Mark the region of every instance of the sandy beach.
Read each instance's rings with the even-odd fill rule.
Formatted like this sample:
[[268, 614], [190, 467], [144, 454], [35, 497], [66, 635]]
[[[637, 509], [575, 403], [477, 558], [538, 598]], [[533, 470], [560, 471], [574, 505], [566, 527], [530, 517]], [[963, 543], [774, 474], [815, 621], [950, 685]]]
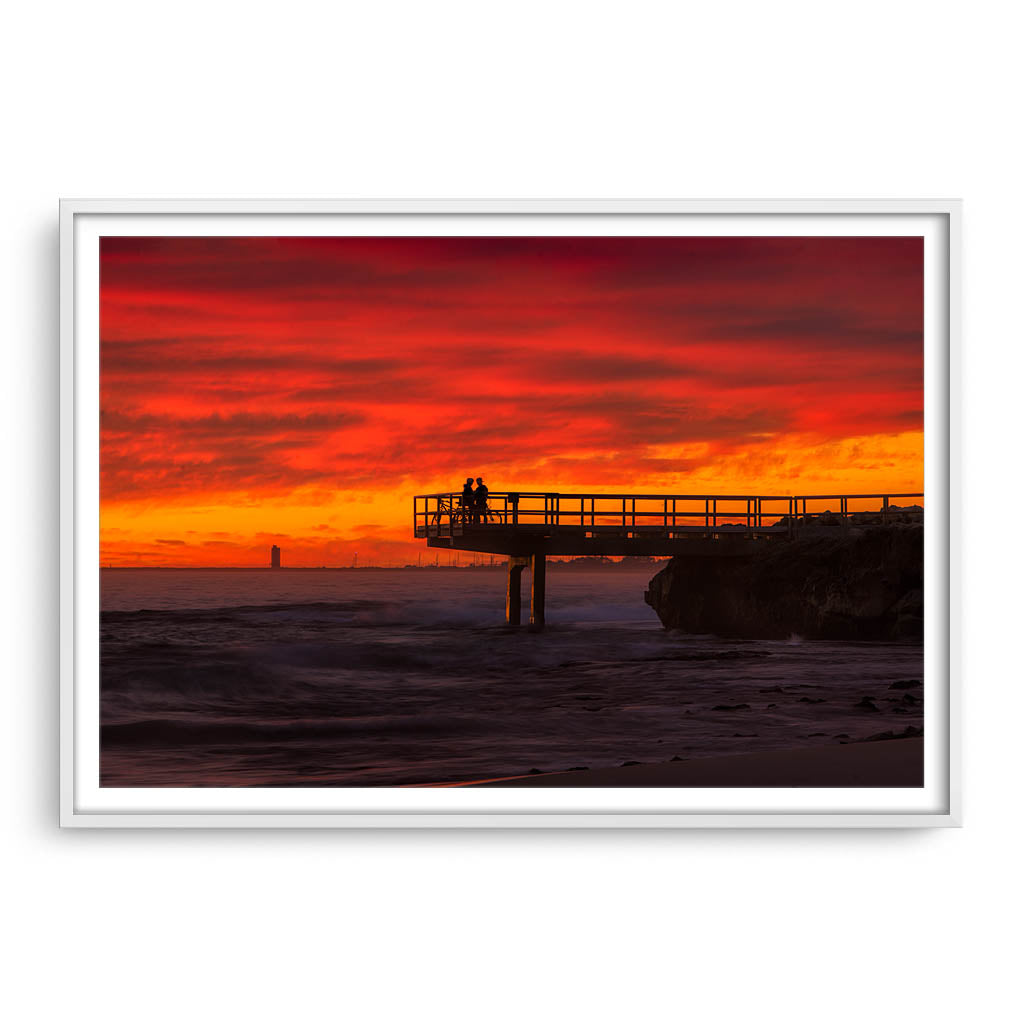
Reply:
[[540, 774], [484, 781], [467, 784], [515, 787], [900, 787], [919, 787], [923, 785], [924, 750], [922, 738], [907, 738], [697, 759], [603, 769]]

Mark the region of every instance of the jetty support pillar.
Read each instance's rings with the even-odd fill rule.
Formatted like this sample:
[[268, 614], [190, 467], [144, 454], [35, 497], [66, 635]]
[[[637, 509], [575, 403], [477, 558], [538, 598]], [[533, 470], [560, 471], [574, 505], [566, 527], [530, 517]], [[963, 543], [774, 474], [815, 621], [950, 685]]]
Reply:
[[521, 578], [523, 570], [529, 565], [530, 559], [524, 556], [514, 556], [509, 556], [506, 607], [506, 618], [508, 625], [521, 625]]
[[531, 602], [530, 625], [534, 630], [543, 628], [545, 621], [546, 562], [544, 553], [539, 553], [530, 556], [531, 581]]

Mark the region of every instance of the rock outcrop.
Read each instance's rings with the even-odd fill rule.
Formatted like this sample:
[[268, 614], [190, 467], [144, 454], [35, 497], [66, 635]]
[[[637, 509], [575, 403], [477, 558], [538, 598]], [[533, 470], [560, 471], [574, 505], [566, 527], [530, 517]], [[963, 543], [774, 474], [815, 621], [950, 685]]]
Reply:
[[676, 556], [650, 582], [645, 598], [667, 628], [693, 633], [761, 639], [786, 639], [795, 634], [808, 639], [874, 640], [920, 640], [923, 634], [923, 526], [907, 524], [841, 529], [791, 539], [766, 541], [743, 554]]

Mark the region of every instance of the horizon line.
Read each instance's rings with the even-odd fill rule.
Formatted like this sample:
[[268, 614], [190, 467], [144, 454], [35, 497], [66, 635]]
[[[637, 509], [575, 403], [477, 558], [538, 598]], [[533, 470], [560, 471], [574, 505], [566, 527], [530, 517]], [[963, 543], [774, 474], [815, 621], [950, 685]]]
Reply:
[[[99, 568], [107, 570], [136, 569], [227, 571], [331, 571], [355, 571], [389, 569], [454, 569], [502, 567], [507, 559], [507, 555], [496, 555], [497, 562], [471, 562], [460, 564], [436, 563], [406, 563], [402, 564], [344, 565], [271, 566], [267, 565], [188, 565], [142, 564], [123, 565], [101, 564]], [[549, 563], [566, 564], [577, 561], [597, 561], [606, 564], [616, 564], [629, 559], [640, 559], [654, 561], [668, 560], [671, 556], [626, 555], [622, 556], [590, 555], [571, 556], [549, 556]]]

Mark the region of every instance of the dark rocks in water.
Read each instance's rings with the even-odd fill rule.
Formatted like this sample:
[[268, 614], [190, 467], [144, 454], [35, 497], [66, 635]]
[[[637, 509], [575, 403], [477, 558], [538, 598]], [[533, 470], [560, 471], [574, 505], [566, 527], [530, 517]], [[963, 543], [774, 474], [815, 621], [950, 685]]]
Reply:
[[902, 732], [895, 732], [890, 730], [872, 735], [856, 742], [870, 742], [919, 737], [923, 736], [923, 729], [908, 725]]
[[910, 693], [904, 693], [902, 700], [903, 705], [915, 706], [922, 703], [921, 699]]
[[898, 680], [890, 684], [889, 689], [900, 690], [913, 688], [921, 686], [921, 681], [918, 679], [909, 679], [907, 680]]
[[818, 704], [826, 702], [826, 698], [812, 698], [805, 696], [798, 698], [798, 702], [806, 703], [811, 704]]
[[923, 526], [908, 524], [846, 529], [753, 543], [744, 554], [723, 548], [722, 555], [676, 555], [650, 582], [644, 597], [666, 627], [688, 633], [784, 640], [795, 634], [808, 639], [862, 640], [921, 640], [923, 636]]
[[727, 711], [750, 710], [750, 705], [746, 703], [742, 703], [738, 704], [732, 705], [721, 704], [713, 706], [711, 710], [716, 711]]
[[879, 712], [880, 709], [877, 706], [869, 697], [865, 696], [853, 707], [863, 710], [873, 712]]
[[923, 589], [919, 587], [907, 591], [894, 606], [892, 610], [896, 620], [892, 639], [912, 639], [923, 638]]
[[637, 761], [625, 761], [621, 763], [621, 767], [627, 767], [640, 765], [641, 763]]
[[865, 512], [855, 513], [849, 517], [849, 522], [853, 525], [882, 525], [898, 523], [922, 524], [924, 511], [923, 506], [915, 504], [906, 506], [890, 505], [885, 509], [880, 509], [876, 512]]
[[674, 756], [669, 760], [672, 762], [680, 762], [686, 759], [680, 757], [677, 755], [678, 756]]

